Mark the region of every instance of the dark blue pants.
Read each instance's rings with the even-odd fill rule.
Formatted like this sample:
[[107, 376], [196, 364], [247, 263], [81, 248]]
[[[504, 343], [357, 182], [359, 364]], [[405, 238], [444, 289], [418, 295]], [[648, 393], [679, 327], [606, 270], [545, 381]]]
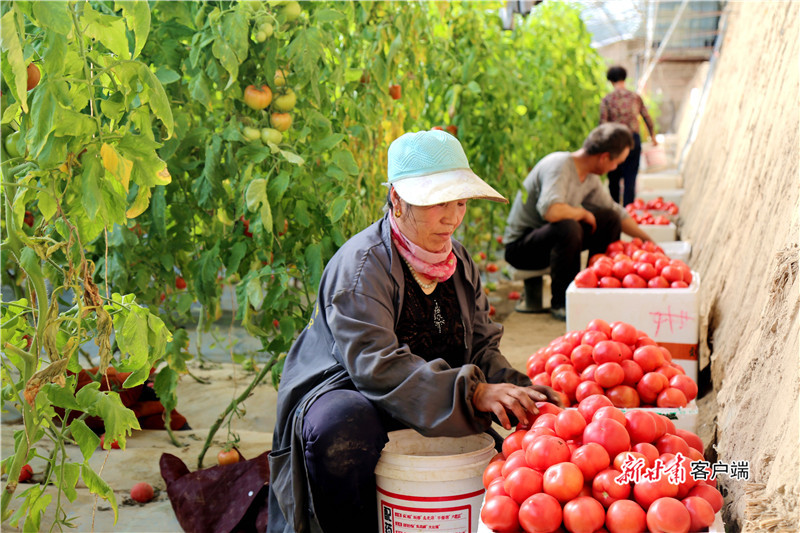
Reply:
[[336, 390], [324, 394], [312, 404], [305, 414], [303, 428], [304, 452], [317, 518], [325, 532], [378, 532], [376, 485], [374, 471], [382, 450], [388, 439], [387, 432], [404, 427], [376, 408], [374, 404], [360, 393], [353, 390]]
[[608, 173], [609, 191], [615, 202], [620, 203], [620, 181], [624, 182], [623, 201], [621, 205], [625, 206], [633, 202], [635, 198], [636, 188], [636, 181], [639, 167], [641, 152], [641, 147], [640, 136], [637, 132], [633, 134], [635, 146], [630, 152], [627, 158], [614, 170]]
[[565, 308], [565, 291], [580, 269], [580, 253], [588, 248], [590, 256], [599, 253], [604, 253], [609, 243], [619, 240], [621, 231], [621, 221], [619, 215], [612, 209], [591, 209], [597, 221], [597, 229], [593, 232], [588, 224], [572, 220], [565, 220], [549, 224], [531, 231], [519, 239], [505, 246], [505, 260], [517, 269], [526, 270], [535, 270], [551, 267], [552, 292], [551, 308]]

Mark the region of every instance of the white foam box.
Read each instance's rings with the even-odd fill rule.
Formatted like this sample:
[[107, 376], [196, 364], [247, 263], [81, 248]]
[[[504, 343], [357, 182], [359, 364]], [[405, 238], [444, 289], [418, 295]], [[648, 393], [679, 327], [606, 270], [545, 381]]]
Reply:
[[[671, 222], [670, 223], [661, 225], [657, 224], [640, 224], [639, 226], [644, 232], [648, 234], [653, 241], [659, 244], [663, 242], [675, 241], [677, 237], [677, 226]], [[622, 234], [620, 238], [624, 241], [629, 241], [633, 239], [626, 234]]]
[[639, 173], [636, 180], [636, 184], [637, 196], [645, 191], [649, 191], [667, 189], [674, 189], [682, 186], [682, 180], [681, 175], [676, 172], [664, 172], [660, 173]]
[[665, 254], [670, 258], [680, 260], [687, 263], [691, 255], [691, 244], [687, 241], [668, 241], [657, 243], [663, 249]]
[[654, 289], [650, 288], [638, 289], [577, 288], [573, 280], [566, 292], [566, 331], [583, 330], [592, 319], [602, 319], [608, 322], [621, 321], [632, 325], [671, 352], [674, 361], [682, 367], [688, 376], [697, 381], [698, 370], [699, 302], [700, 275], [692, 270], [692, 283], [687, 289]]
[[666, 188], [668, 189], [646, 190], [640, 190], [635, 197], [640, 198], [646, 202], [652, 200], [654, 200], [660, 197], [666, 202], [667, 201], [672, 202], [680, 208], [684, 193], [684, 188]]

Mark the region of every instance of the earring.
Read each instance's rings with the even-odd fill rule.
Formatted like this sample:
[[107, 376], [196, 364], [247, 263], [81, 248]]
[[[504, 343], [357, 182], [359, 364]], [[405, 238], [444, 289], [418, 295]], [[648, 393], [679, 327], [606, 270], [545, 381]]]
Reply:
[[398, 218], [401, 216], [401, 212], [400, 210], [396, 210], [394, 214], [395, 217]]

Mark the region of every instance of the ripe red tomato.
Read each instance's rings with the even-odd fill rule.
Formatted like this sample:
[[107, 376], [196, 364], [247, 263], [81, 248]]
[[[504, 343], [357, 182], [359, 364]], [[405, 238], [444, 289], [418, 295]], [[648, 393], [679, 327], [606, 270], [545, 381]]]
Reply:
[[180, 276], [178, 276], [175, 281], [175, 285], [176, 289], [181, 290], [186, 289], [187, 285], [187, 284], [184, 278]]
[[642, 370], [646, 373], [655, 371], [656, 369], [664, 364], [664, 360], [663, 353], [657, 345], [645, 345], [636, 349], [633, 353], [633, 360], [641, 366]]
[[389, 94], [391, 98], [395, 100], [399, 100], [401, 97], [402, 89], [401, 91], [401, 86], [396, 84], [394, 84], [389, 86]]
[[493, 531], [508, 532], [517, 530], [519, 526], [519, 522], [517, 517], [519, 512], [519, 505], [513, 499], [508, 496], [494, 496], [485, 500], [481, 513], [481, 519], [483, 523]]
[[660, 498], [665, 497], [674, 498], [678, 492], [678, 485], [670, 483], [667, 475], [662, 475], [657, 481], [649, 481], [643, 480], [633, 486], [633, 498], [641, 505], [643, 509], [648, 510], [651, 504]]
[[505, 478], [499, 477], [494, 479], [486, 489], [485, 496], [484, 496], [486, 500], [494, 496], [509, 496], [506, 492], [504, 486]]
[[623, 473], [613, 468], [608, 468], [597, 474], [592, 482], [592, 496], [596, 499], [607, 509], [614, 501], [627, 499], [631, 492], [631, 487], [629, 483], [620, 484], [614, 480]]
[[574, 533], [592, 533], [602, 528], [605, 522], [606, 514], [603, 505], [591, 496], [580, 496], [566, 503], [563, 509], [563, 521], [567, 530]]
[[570, 359], [574, 367], [576, 372], [581, 372], [588, 366], [593, 363], [593, 347], [585, 344], [580, 344], [573, 349], [570, 354]]
[[498, 269], [497, 265], [493, 263], [489, 263], [486, 267], [486, 271], [490, 273], [493, 273], [498, 271]]
[[606, 334], [600, 331], [592, 330], [587, 330], [581, 338], [581, 343], [589, 345], [593, 347], [601, 341], [607, 340], [610, 338]]
[[706, 483], [699, 483], [689, 491], [688, 496], [698, 496], [709, 502], [712, 507], [715, 514], [720, 511], [724, 503], [723, 497], [722, 496], [718, 489]]
[[593, 319], [588, 323], [587, 327], [587, 331], [599, 331], [603, 333], [609, 338], [611, 334], [611, 328], [609, 324], [605, 320], [601, 319]]
[[521, 298], [521, 294], [517, 291], [510, 291], [508, 294], [508, 299], [511, 300], [518, 300]]
[[656, 401], [659, 393], [667, 387], [669, 383], [667, 379], [663, 374], [656, 372], [646, 372], [637, 384], [636, 388], [642, 401], [648, 404], [654, 404]]
[[622, 283], [623, 288], [647, 288], [647, 283], [643, 278], [637, 274], [633, 273], [627, 275], [623, 278]]
[[660, 392], [655, 403], [658, 407], [671, 408], [685, 407], [688, 403], [685, 396], [681, 390], [671, 387], [669, 387]]
[[646, 281], [648, 281], [658, 276], [658, 272], [653, 264], [649, 262], [645, 262], [644, 260], [634, 265], [636, 274]]
[[557, 416], [562, 410], [561, 408], [551, 403], [542, 401], [535, 403], [540, 415], [548, 414], [552, 414]]
[[619, 255], [615, 260], [615, 262], [612, 266], [612, 270], [613, 276], [620, 280], [622, 280], [627, 276], [635, 271], [634, 267], [634, 263], [629, 259], [619, 259]]
[[590, 267], [594, 272], [598, 280], [599, 280], [605, 277], [612, 277], [612, 268], [613, 262], [609, 261], [601, 260], [603, 261], [598, 261]]
[[18, 482], [21, 483], [27, 482], [32, 477], [33, 473], [32, 467], [28, 464], [24, 464], [21, 468], [19, 473]]
[[36, 64], [30, 63], [27, 67], [27, 91], [31, 90], [37, 86], [40, 80], [41, 76], [40, 70]]
[[680, 453], [685, 456], [688, 456], [689, 452], [689, 446], [683, 438], [673, 434], [665, 434], [656, 440], [654, 443], [660, 454], [672, 454], [674, 455]]
[[612, 330], [611, 339], [626, 344], [631, 345], [635, 343], [639, 335], [637, 329], [632, 325], [622, 322], [618, 322], [612, 326]]
[[548, 358], [545, 364], [545, 372], [550, 374], [554, 371], [556, 367], [562, 364], [572, 364], [568, 356], [562, 353], [555, 353]]
[[642, 443], [637, 443], [632, 446], [632, 451], [640, 453], [646, 457], [648, 465], [653, 465], [656, 459], [658, 459], [660, 455], [657, 449], [653, 444], [641, 442]]
[[688, 496], [681, 501], [689, 513], [691, 522], [689, 531], [702, 531], [714, 523], [715, 515], [712, 505], [706, 500], [697, 496]]
[[676, 428], [675, 435], [681, 438], [686, 442], [689, 447], [698, 451], [702, 454], [704, 449], [703, 443], [701, 438], [696, 434], [690, 431], [678, 428]]
[[239, 452], [235, 449], [231, 449], [229, 450], [223, 450], [218, 453], [217, 457], [219, 465], [228, 465], [236, 463], [240, 460]]
[[603, 406], [595, 412], [592, 419], [593, 421], [601, 419], [610, 419], [614, 420], [618, 422], [625, 428], [627, 421], [624, 414], [621, 410], [614, 406]]
[[619, 363], [622, 359], [622, 353], [618, 343], [611, 340], [605, 340], [597, 343], [593, 349], [593, 359], [595, 363], [599, 365], [610, 362]]
[[587, 268], [577, 274], [574, 281], [577, 288], [596, 288], [598, 284], [598, 278], [594, 270], [590, 268]]
[[623, 383], [625, 377], [625, 373], [621, 365], [616, 362], [606, 362], [598, 365], [594, 375], [595, 381], [604, 388], [612, 388]]
[[604, 390], [600, 385], [593, 381], [582, 381], [577, 387], [575, 391], [575, 397], [578, 402], [581, 402], [590, 396], [595, 395], [604, 395]]
[[502, 452], [506, 458], [510, 457], [512, 453], [521, 449], [522, 447], [522, 440], [526, 433], [526, 430], [518, 430], [508, 435], [504, 440], [502, 444]]
[[647, 284], [648, 288], [661, 289], [670, 288], [670, 283], [662, 276], [656, 276], [650, 279], [649, 279]]
[[623, 470], [623, 465], [628, 461], [636, 461], [638, 458], [644, 461], [645, 468], [649, 468], [651, 465], [648, 461], [647, 456], [639, 452], [631, 451], [625, 451], [618, 454], [614, 459], [613, 457], [612, 465], [614, 469], [621, 471]]
[[625, 412], [625, 417], [627, 422], [626, 427], [631, 438], [632, 444], [641, 443], [650, 443], [654, 441], [656, 437], [656, 425], [654, 420], [650, 413], [638, 410], [633, 410]]
[[670, 365], [664, 364], [655, 371], [662, 374], [670, 381], [673, 377], [680, 374], [678, 370]]
[[623, 381], [623, 384], [635, 387], [639, 380], [643, 377], [644, 373], [640, 366], [634, 361], [630, 359], [623, 359], [620, 364], [624, 372], [625, 377]]
[[582, 435], [587, 423], [581, 414], [576, 410], [573, 409], [563, 410], [563, 411], [557, 415], [554, 427], [557, 436], [566, 441], [575, 439]]
[[533, 441], [528, 447], [525, 452], [525, 456], [528, 466], [537, 470], [544, 471], [551, 466], [562, 462], [569, 461], [571, 453], [565, 441], [559, 437], [543, 435]]
[[575, 372], [571, 370], [557, 372], [554, 378], [552, 378], [553, 388], [558, 391], [564, 392], [571, 400], [575, 398], [575, 393], [578, 386], [581, 382], [580, 376]]
[[584, 369], [581, 373], [581, 378], [583, 382], [588, 381], [594, 382], [594, 374], [598, 365], [593, 363]]
[[640, 406], [640, 399], [636, 389], [628, 385], [621, 384], [606, 390], [605, 394], [612, 402], [615, 407], [622, 408], [635, 408]]
[[595, 412], [602, 407], [607, 406], [613, 406], [612, 401], [603, 395], [593, 395], [580, 402], [577, 408], [578, 412], [580, 412], [586, 420], [588, 422], [592, 421]]
[[246, 87], [244, 94], [244, 101], [247, 106], [255, 110], [261, 110], [267, 108], [272, 101], [272, 90], [266, 85], [262, 85], [259, 89], [253, 85], [250, 85]]
[[622, 287], [622, 284], [620, 280], [614, 277], [608, 276], [600, 278], [598, 285], [601, 288], [606, 288], [613, 289]]
[[610, 458], [607, 451], [600, 445], [596, 443], [590, 443], [580, 446], [571, 453], [570, 461], [578, 467], [583, 475], [586, 483], [593, 480], [596, 475], [610, 466]]
[[561, 505], [554, 497], [544, 493], [539, 493], [533, 495], [522, 503], [519, 510], [519, 523], [526, 532], [531, 533], [549, 533], [555, 531], [560, 527], [563, 516]]
[[674, 282], [684, 281], [683, 274], [683, 270], [676, 266], [669, 265], [662, 268], [660, 275], [666, 279], [670, 284]]
[[688, 376], [680, 374], [676, 374], [669, 379], [670, 386], [679, 390], [683, 393], [687, 401], [689, 402], [697, 397], [698, 387], [696, 383]]
[[646, 516], [645, 511], [635, 501], [624, 499], [612, 502], [606, 512], [606, 518], [605, 525], [610, 533], [637, 533], [647, 531]]
[[630, 449], [630, 438], [624, 426], [619, 422], [610, 418], [601, 418], [594, 420], [588, 424], [584, 432], [582, 440], [584, 444], [591, 442], [595, 442], [603, 446], [609, 454], [610, 457], [614, 457], [619, 453]]
[[542, 492], [543, 488], [543, 477], [541, 473], [529, 467], [520, 467], [509, 473], [503, 484], [504, 491], [518, 504], [521, 504], [529, 497], [534, 494]]
[[512, 472], [518, 468], [528, 466], [524, 450], [520, 449], [507, 456], [501, 469], [501, 474], [505, 479]]
[[482, 478], [484, 488], [488, 488], [489, 484], [496, 478], [501, 477], [502, 473], [502, 469], [505, 463], [505, 460], [499, 460], [490, 462], [485, 469]]
[[130, 492], [131, 498], [135, 501], [141, 503], [146, 503], [150, 501], [154, 496], [154, 491], [152, 487], [149, 483], [144, 482], [140, 482], [133, 485]]
[[549, 413], [545, 413], [543, 414], [539, 414], [534, 421], [533, 428], [545, 427], [555, 431], [555, 422], [557, 414]]
[[671, 497], [665, 497], [654, 501], [647, 510], [647, 525], [650, 530], [667, 533], [687, 533], [690, 531], [691, 519], [689, 512], [685, 506], [678, 500]]

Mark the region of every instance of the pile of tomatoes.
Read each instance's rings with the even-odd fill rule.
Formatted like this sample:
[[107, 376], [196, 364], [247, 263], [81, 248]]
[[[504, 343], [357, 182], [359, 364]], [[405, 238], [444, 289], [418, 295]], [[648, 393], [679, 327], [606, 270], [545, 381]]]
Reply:
[[575, 278], [575, 285], [579, 288], [688, 288], [693, 278], [691, 270], [685, 262], [677, 259], [670, 259], [657, 244], [650, 241], [644, 242], [637, 238], [629, 242], [616, 241], [608, 245], [605, 254], [596, 254], [589, 259], [588, 267], [577, 274]]
[[668, 408], [684, 407], [697, 396], [698, 386], [672, 358], [668, 349], [660, 346], [648, 336], [631, 325], [620, 321], [609, 323], [599, 318], [588, 323], [585, 330], [571, 331], [553, 340], [549, 345], [538, 350], [529, 357], [526, 366], [527, 373], [534, 384], [550, 386], [561, 394], [563, 404], [567, 406], [580, 402], [594, 395], [606, 396], [612, 405], [619, 408], [631, 408], [653, 406]]
[[678, 206], [673, 202], [664, 200], [661, 196], [646, 202], [640, 198], [635, 199], [633, 202], [624, 207], [639, 224], [669, 224], [670, 218], [662, 214], [656, 213], [651, 213], [651, 211], [661, 212], [665, 212], [669, 215], [674, 216], [678, 214], [679, 210]]
[[512, 532], [545, 533], [564, 530], [575, 533], [605, 531], [612, 533], [654, 531], [684, 533], [704, 530], [713, 523], [715, 515], [723, 506], [723, 498], [711, 477], [708, 462], [692, 465], [696, 461], [704, 461], [702, 441], [695, 433], [679, 429], [664, 415], [642, 410], [620, 411], [603, 395], [594, 395], [585, 399], [574, 409], [563, 409], [543, 402], [539, 404], [540, 413], [529, 428], [519, 428], [504, 439], [501, 453], [494, 457], [482, 475], [486, 493], [481, 515], [482, 522], [495, 532]]

